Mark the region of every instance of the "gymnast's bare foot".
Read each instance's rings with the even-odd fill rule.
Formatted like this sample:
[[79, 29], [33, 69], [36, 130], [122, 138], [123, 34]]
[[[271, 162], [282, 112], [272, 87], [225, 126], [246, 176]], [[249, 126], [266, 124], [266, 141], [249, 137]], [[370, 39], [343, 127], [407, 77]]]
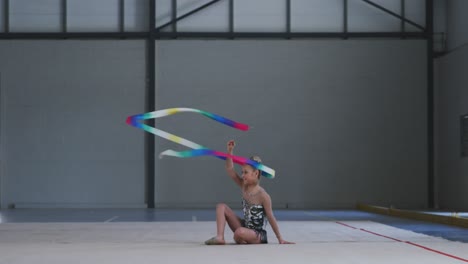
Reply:
[[223, 245], [225, 244], [225, 240], [223, 238], [213, 237], [205, 241], [205, 244], [208, 245]]

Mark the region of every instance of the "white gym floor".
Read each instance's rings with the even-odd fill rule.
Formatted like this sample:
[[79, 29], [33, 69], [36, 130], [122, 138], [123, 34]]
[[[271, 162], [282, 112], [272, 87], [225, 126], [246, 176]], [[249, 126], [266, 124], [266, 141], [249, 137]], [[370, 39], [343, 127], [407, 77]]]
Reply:
[[[454, 229], [431, 225], [415, 221], [402, 221], [388, 217], [352, 211], [338, 213], [331, 211], [283, 211], [277, 216], [282, 235], [287, 240], [296, 242], [296, 245], [279, 245], [269, 225], [267, 227], [269, 238], [269, 245], [235, 245], [228, 226], [226, 230], [227, 246], [207, 246], [202, 242], [215, 235], [215, 221], [198, 221], [211, 217], [215, 213], [210, 211], [197, 214], [192, 212], [182, 213], [175, 211], [163, 212], [169, 220], [171, 215], [179, 215], [176, 221], [164, 221], [164, 217], [153, 217], [153, 221], [148, 220], [148, 213], [122, 211], [120, 216], [118, 210], [107, 211], [107, 215], [94, 211], [49, 211], [50, 218], [42, 211], [16, 209], [11, 211], [1, 211], [0, 238], [0, 264], [58, 263], [62, 264], [89, 263], [137, 264], [152, 263], [217, 263], [321, 263], [360, 263], [425, 263], [468, 263], [468, 243], [444, 238], [438, 235], [445, 233], [456, 232], [463, 237], [468, 237], [467, 229]], [[406, 226], [415, 230], [438, 231], [436, 236], [397, 227], [399, 222], [401, 226]], [[134, 214], [140, 215], [132, 220], [130, 216]], [[419, 228], [411, 228], [414, 224]]]

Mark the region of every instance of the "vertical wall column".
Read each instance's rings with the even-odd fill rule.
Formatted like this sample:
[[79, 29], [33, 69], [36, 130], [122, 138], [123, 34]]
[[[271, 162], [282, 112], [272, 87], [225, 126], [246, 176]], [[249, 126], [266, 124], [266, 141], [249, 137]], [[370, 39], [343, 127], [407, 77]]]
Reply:
[[62, 33], [66, 33], [67, 31], [67, 0], [62, 0], [61, 3], [61, 29]]
[[9, 0], [4, 0], [4, 15], [3, 13], [4, 21], [4, 33], [8, 33], [9, 31]]
[[434, 208], [435, 202], [434, 195], [435, 191], [434, 186], [434, 69], [433, 42], [433, 0], [426, 0], [426, 27], [425, 32], [427, 43], [427, 132], [427, 141], [428, 149], [427, 153], [428, 165], [428, 208]]
[[[155, 109], [155, 53], [155, 0], [149, 0], [149, 19], [147, 45], [147, 81], [146, 104], [146, 112], [154, 111]], [[155, 206], [155, 155], [155, 136], [150, 133], [145, 133], [145, 153], [146, 161], [145, 159], [146, 169], [146, 200], [148, 208], [154, 208]], [[154, 127], [155, 124], [154, 119], [149, 119], [147, 125]]]

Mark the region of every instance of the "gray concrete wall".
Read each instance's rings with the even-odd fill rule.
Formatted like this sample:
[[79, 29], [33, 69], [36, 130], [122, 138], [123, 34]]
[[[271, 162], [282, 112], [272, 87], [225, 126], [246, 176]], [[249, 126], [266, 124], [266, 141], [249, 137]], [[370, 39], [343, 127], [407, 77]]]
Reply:
[[465, 15], [465, 11], [468, 10], [468, 2], [461, 0], [451, 0], [447, 2], [446, 10], [447, 14], [447, 38], [448, 54], [435, 60], [435, 79], [436, 119], [435, 128], [436, 138], [436, 164], [436, 171], [438, 206], [442, 208], [458, 210], [466, 210], [468, 207], [468, 200], [465, 194], [466, 192], [464, 187], [468, 184], [468, 180], [466, 176], [468, 172], [468, 160], [461, 157], [460, 134], [460, 116], [468, 113], [468, 93], [466, 87], [468, 83], [468, 79], [465, 72], [468, 65], [468, 49], [466, 44], [468, 43], [468, 19]]
[[[233, 139], [239, 142], [235, 153], [242, 156], [260, 155], [266, 164], [276, 170], [277, 176], [275, 180], [263, 179], [261, 184], [270, 192], [275, 208], [314, 208], [353, 207], [357, 201], [380, 205], [406, 207], [425, 207], [427, 198], [426, 65], [426, 42], [417, 40], [327, 40], [257, 41], [253, 40], [217, 41], [168, 40], [157, 42], [157, 108], [180, 107], [192, 107], [219, 114], [251, 126], [248, 132], [237, 131], [195, 114], [186, 113], [156, 120], [157, 127], [214, 149], [224, 151], [226, 140]], [[220, 201], [239, 207], [240, 192], [225, 174], [223, 161], [211, 157], [180, 159], [167, 157], [156, 161], [156, 206], [161, 207], [211, 207]], [[186, 148], [158, 138], [155, 149], [159, 152], [169, 148], [181, 150]]]
[[468, 209], [468, 198], [466, 195], [466, 187], [468, 184], [468, 158], [461, 157], [460, 134], [460, 116], [468, 113], [468, 78], [466, 71], [468, 64], [468, 47], [464, 46], [437, 60], [437, 73], [436, 94], [438, 101], [437, 130], [438, 134], [437, 155], [437, 172], [439, 184], [439, 202], [441, 208], [464, 210]]
[[[239, 142], [235, 153], [242, 156], [260, 155], [268, 165], [277, 171], [277, 179], [262, 179], [262, 185], [271, 193], [275, 208], [313, 208], [352, 207], [358, 201], [376, 204], [406, 207], [420, 207], [426, 205], [426, 107], [425, 42], [415, 40], [370, 40], [262, 41], [246, 40], [224, 41], [157, 41], [156, 93], [157, 109], [172, 107], [191, 107], [213, 112], [250, 125], [252, 130], [246, 132], [236, 131], [199, 115], [186, 113], [158, 119], [156, 127], [217, 150], [224, 150], [226, 141], [232, 138]], [[124, 124], [126, 115], [143, 112], [145, 77], [145, 47], [142, 41], [1, 41], [0, 46], [0, 83], [1, 95], [0, 130], [0, 202], [3, 208], [13, 203], [20, 207], [144, 207], [144, 182], [143, 133]], [[209, 157], [182, 159], [166, 158], [156, 160], [156, 206], [161, 207], [211, 207], [222, 201], [239, 206], [239, 192], [225, 175], [223, 161]], [[186, 149], [157, 137], [156, 152], [168, 149]]]
[[145, 88], [145, 46], [143, 41], [0, 41], [1, 102], [0, 135], [1, 164], [0, 201], [3, 208], [13, 204], [20, 207], [144, 207], [144, 178], [143, 135], [124, 124], [126, 116], [143, 111]]

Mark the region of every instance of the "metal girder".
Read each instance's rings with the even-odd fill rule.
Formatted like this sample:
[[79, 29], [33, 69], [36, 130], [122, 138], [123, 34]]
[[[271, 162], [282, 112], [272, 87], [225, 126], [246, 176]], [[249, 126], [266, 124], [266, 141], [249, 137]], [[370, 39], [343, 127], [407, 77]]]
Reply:
[[148, 36], [148, 32], [85, 32], [54, 32], [46, 33], [24, 32], [10, 32], [6, 33], [0, 33], [0, 39], [146, 39]]
[[[4, 33], [0, 33], [0, 39], [148, 39], [151, 35], [154, 39], [177, 38], [223, 38], [227, 39], [242, 38], [278, 38], [282, 39], [305, 38], [340, 38], [344, 39], [353, 38], [426, 38], [429, 36], [421, 32], [404, 32], [404, 24], [409, 23], [421, 29], [425, 30], [423, 27], [405, 18], [404, 17], [404, 0], [402, 0], [402, 12], [403, 16], [398, 15], [387, 9], [368, 0], [361, 0], [364, 2], [396, 17], [402, 20], [402, 32], [349, 32], [348, 25], [348, 0], [343, 0], [343, 13], [344, 17], [343, 26], [343, 32], [291, 32], [291, 0], [285, 0], [286, 8], [286, 32], [234, 32], [234, 0], [229, 0], [229, 30], [225, 32], [177, 32], [177, 28], [175, 23], [222, 0], [214, 0], [194, 9], [178, 18], [174, 8], [177, 4], [176, 0], [172, 0], [172, 5], [173, 9], [171, 21], [155, 28], [155, 23], [149, 23], [149, 30], [140, 32], [125, 32], [124, 27], [124, 0], [119, 0], [119, 32], [67, 32], [67, 0], [61, 0], [62, 12], [62, 32], [10, 32], [9, 27], [9, 0], [4, 0], [5, 8], [4, 22], [5, 28]], [[172, 24], [173, 25], [172, 32], [161, 32], [160, 30]], [[156, 16], [155, 11], [149, 10], [149, 12]], [[149, 20], [156, 19], [150, 17]]]
[[[223, 38], [227, 39], [240, 38], [256, 38], [263, 39], [267, 38], [278, 39], [330, 38], [412, 38], [423, 39], [427, 37], [426, 33], [422, 32], [335, 32], [319, 32], [315, 33], [303, 32], [293, 32], [289, 33], [275, 32], [236, 32], [232, 33], [226, 32], [152, 32], [154, 39], [185, 38]], [[43, 33], [30, 33], [26, 32], [18, 33], [11, 32], [9, 33], [0, 33], [0, 39], [148, 39], [149, 32], [87, 32]]]
[[383, 7], [369, 0], [361, 0], [364, 2], [386, 13], [398, 18], [403, 21], [414, 26], [419, 29], [423, 31], [426, 29], [422, 26], [406, 18], [395, 13], [390, 10]]
[[293, 32], [289, 33], [283, 32], [235, 32], [233, 33], [225, 32], [157, 32], [155, 35], [157, 39], [182, 38], [227, 38], [225, 39], [234, 38], [258, 38], [262, 39], [267, 38], [277, 39], [312, 38], [420, 38], [422, 39], [426, 37], [425, 32], [346, 32], [318, 32], [314, 33], [304, 32]]
[[[168, 22], [156, 28], [157, 32], [158, 31], [172, 24], [175, 24], [176, 22], [181, 20], [208, 7], [220, 1], [221, 0], [213, 0], [187, 13], [179, 17], [173, 18]], [[173, 8], [172, 7], [174, 13], [174, 6]], [[173, 14], [172, 16], [174, 16]]]

